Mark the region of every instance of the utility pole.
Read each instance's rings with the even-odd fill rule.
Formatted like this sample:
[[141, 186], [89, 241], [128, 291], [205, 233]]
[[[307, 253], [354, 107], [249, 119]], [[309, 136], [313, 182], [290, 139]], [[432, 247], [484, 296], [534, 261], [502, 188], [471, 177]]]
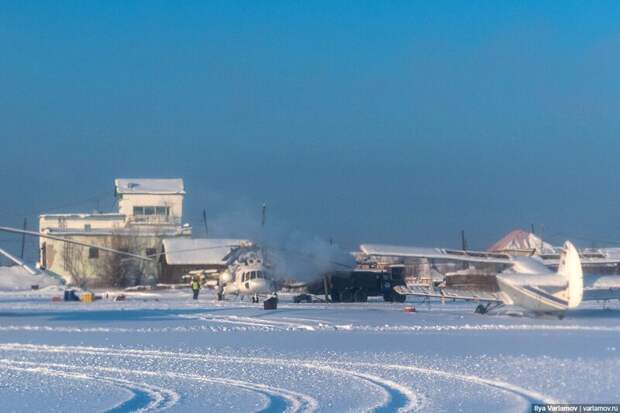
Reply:
[[[22, 259], [24, 258], [25, 250], [25, 240], [26, 234], [24, 233], [22, 234], [21, 251], [20, 258]], [[24, 218], [23, 225], [23, 230], [25, 231], [27, 228], [27, 218]]]
[[207, 215], [206, 209], [207, 208], [203, 209], [202, 215], [205, 232], [205, 237], [208, 238], [208, 232]]
[[267, 207], [266, 203], [263, 203], [262, 208], [262, 213], [261, 226], [264, 227], [266, 222], [266, 211]]
[[461, 230], [461, 236], [462, 250], [466, 251], [468, 248], [467, 241], [465, 237], [465, 231], [463, 230]]

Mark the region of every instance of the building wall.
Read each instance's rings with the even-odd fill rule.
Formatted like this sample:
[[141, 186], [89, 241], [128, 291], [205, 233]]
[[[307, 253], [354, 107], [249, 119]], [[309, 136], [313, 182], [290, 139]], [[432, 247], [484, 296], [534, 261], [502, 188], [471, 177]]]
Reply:
[[85, 231], [87, 224], [92, 231], [103, 230], [107, 231], [116, 230], [124, 227], [126, 223], [126, 217], [118, 214], [78, 214], [72, 215], [68, 214], [64, 215], [41, 215], [39, 219], [39, 229], [42, 233], [47, 230], [54, 231], [59, 231], [74, 230]]
[[[97, 249], [96, 256], [91, 256], [91, 248], [48, 239], [44, 239], [41, 244], [42, 250], [41, 254], [42, 260], [41, 265], [47, 269], [62, 276], [67, 282], [92, 287], [108, 285], [115, 275], [109, 272], [119, 266], [119, 261], [114, 262], [113, 260], [120, 260], [122, 256]], [[147, 256], [147, 251], [152, 254], [161, 252], [163, 238], [155, 235], [144, 236], [123, 234], [124, 235], [97, 235], [79, 234], [64, 235], [68, 239], [83, 242], [92, 245], [124, 250], [134, 254]], [[159, 275], [158, 266], [155, 261], [151, 262], [128, 258], [122, 258], [122, 263], [131, 274], [136, 276], [141, 275], [140, 279], [128, 279], [129, 283], [138, 283], [147, 282], [149, 277], [157, 279]], [[58, 237], [62, 234], [54, 234]]]
[[125, 215], [131, 220], [135, 220], [136, 217], [133, 216], [134, 211], [134, 207], [165, 206], [170, 207], [170, 216], [172, 223], [180, 224], [183, 211], [183, 195], [179, 194], [167, 194], [163, 195], [151, 194], [118, 194], [118, 213]]

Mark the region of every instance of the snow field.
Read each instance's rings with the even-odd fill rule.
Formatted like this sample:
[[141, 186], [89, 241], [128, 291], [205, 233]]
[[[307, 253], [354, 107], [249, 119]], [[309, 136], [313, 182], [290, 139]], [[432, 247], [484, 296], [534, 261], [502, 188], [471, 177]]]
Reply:
[[69, 404], [72, 410], [118, 412], [194, 411], [315, 412], [495, 411], [526, 412], [532, 402], [613, 402], [619, 383], [616, 373], [620, 365], [616, 344], [620, 335], [617, 309], [606, 312], [587, 308], [563, 320], [478, 316], [470, 313], [469, 306], [458, 304], [419, 309], [417, 314], [404, 314], [402, 306], [375, 302], [362, 305], [291, 304], [284, 299], [277, 311], [265, 311], [255, 305], [236, 301], [218, 303], [207, 295], [194, 303], [179, 291], [131, 295], [124, 304], [101, 301], [88, 305], [77, 303], [50, 304], [43, 296], [32, 293], [0, 295], [0, 397], [8, 411], [66, 411]]

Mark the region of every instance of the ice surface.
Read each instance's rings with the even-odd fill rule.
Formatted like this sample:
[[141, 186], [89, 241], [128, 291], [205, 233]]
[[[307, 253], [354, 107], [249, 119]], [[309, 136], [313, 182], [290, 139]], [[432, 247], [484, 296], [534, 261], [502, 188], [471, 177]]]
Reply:
[[[211, 294], [203, 294], [197, 302], [190, 299], [190, 291], [130, 293], [124, 302], [101, 300], [92, 304], [51, 302], [50, 297], [58, 291], [0, 292], [0, 394], [4, 410], [13, 411], [254, 411], [267, 412], [298, 411], [356, 412], [437, 411], [528, 411], [531, 401], [566, 402], [618, 402], [619, 377], [620, 305], [613, 303], [607, 311], [592, 305], [567, 313], [566, 319], [473, 315], [474, 304], [453, 303], [428, 305], [417, 302], [390, 304], [376, 301], [365, 304], [293, 304], [290, 296], [283, 295], [278, 310], [266, 311], [259, 306], [236, 300], [217, 302]], [[404, 313], [404, 305], [416, 305], [417, 313]]]

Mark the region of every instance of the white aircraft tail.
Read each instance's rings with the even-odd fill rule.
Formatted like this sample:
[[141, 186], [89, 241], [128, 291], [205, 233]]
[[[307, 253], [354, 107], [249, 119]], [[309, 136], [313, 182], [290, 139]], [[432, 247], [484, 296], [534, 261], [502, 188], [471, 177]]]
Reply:
[[581, 303], [583, 295], [583, 272], [581, 262], [578, 251], [570, 241], [566, 241], [564, 245], [563, 250], [560, 256], [560, 261], [557, 273], [559, 275], [566, 279], [568, 283], [567, 291], [568, 295], [568, 308], [575, 308]]

